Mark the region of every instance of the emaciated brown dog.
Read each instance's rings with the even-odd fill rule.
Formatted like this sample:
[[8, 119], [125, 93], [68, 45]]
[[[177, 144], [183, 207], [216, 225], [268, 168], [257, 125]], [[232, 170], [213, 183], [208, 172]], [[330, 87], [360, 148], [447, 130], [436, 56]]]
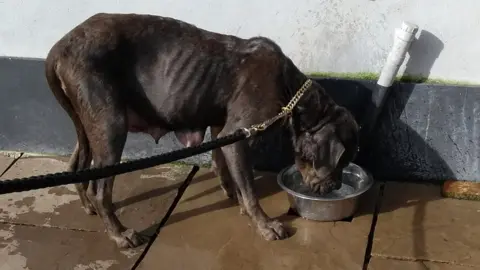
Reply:
[[[246, 39], [210, 32], [178, 20], [159, 16], [131, 14], [102, 14], [92, 16], [69, 32], [52, 47], [46, 59], [46, 77], [52, 91], [75, 125], [78, 140], [69, 164], [70, 172], [88, 168], [93, 160], [94, 167], [102, 167], [120, 162], [128, 131], [148, 133], [157, 141], [168, 132], [173, 132], [184, 146], [194, 146], [202, 143], [207, 127], [211, 127], [213, 138], [224, 136], [242, 128], [257, 124], [274, 116], [285, 106], [307, 79], [274, 42], [264, 37]], [[354, 159], [358, 142], [358, 126], [352, 115], [344, 108], [335, 104], [318, 83], [313, 82], [293, 111], [288, 123], [292, 138], [296, 163], [308, 185], [316, 192], [326, 193], [340, 187], [340, 175], [343, 168]], [[264, 239], [273, 240], [288, 237], [283, 224], [270, 218], [260, 206], [253, 187], [253, 169], [247, 154], [251, 139], [238, 142], [213, 151], [214, 169], [221, 178], [221, 185], [229, 197], [236, 199]], [[76, 185], [83, 206], [88, 214], [100, 214], [110, 237], [121, 247], [136, 247], [144, 242], [144, 238], [134, 231], [123, 226], [114, 212], [112, 204], [113, 177]]]

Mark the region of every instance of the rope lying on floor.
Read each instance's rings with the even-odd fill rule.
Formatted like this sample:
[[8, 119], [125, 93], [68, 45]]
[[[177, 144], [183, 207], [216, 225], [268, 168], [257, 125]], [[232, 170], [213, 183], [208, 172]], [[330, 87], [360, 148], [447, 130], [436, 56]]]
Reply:
[[229, 135], [202, 144], [197, 146], [176, 150], [166, 153], [150, 157], [129, 161], [100, 168], [91, 168], [74, 172], [64, 172], [7, 180], [0, 181], [0, 195], [9, 193], [20, 192], [57, 186], [84, 182], [126, 173], [168, 163], [192, 156], [207, 152], [217, 148], [225, 146], [245, 139], [251, 135], [251, 131], [244, 129], [240, 129]]

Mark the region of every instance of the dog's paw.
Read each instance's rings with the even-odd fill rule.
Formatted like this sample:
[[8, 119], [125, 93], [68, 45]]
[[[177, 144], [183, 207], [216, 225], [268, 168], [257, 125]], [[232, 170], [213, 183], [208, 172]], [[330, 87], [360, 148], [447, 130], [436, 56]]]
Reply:
[[214, 174], [214, 175], [218, 177], [219, 176], [220, 176], [219, 170], [218, 169], [215, 163], [213, 161], [210, 167], [210, 172]]
[[89, 199], [87, 198], [86, 198], [80, 202], [83, 204], [81, 205], [83, 210], [84, 210], [87, 215], [97, 215], [97, 213], [96, 209]]
[[88, 204], [84, 206], [82, 206], [82, 207], [88, 216], [89, 215], [97, 215], [97, 213], [95, 209], [92, 204]]
[[267, 222], [259, 225], [258, 230], [265, 240], [269, 241], [278, 240], [284, 239], [288, 237], [288, 234], [282, 223], [277, 220], [271, 220]]
[[112, 238], [116, 243], [119, 248], [134, 248], [139, 246], [148, 241], [147, 237], [141, 235], [132, 229], [127, 229], [119, 235], [117, 236], [112, 236]]
[[222, 182], [221, 185], [221, 187], [223, 191], [225, 196], [230, 199], [236, 200], [235, 192], [234, 191], [231, 185], [232, 184], [225, 183], [227, 182]]

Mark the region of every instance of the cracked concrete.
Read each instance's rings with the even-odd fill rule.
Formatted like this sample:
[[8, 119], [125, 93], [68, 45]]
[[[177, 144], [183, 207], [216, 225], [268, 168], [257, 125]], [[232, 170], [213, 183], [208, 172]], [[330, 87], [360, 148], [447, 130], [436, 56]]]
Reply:
[[[247, 217], [239, 215], [239, 208], [223, 196], [217, 178], [205, 169], [201, 169], [185, 193], [177, 207], [140, 264], [139, 269], [272, 269], [362, 269], [369, 239], [373, 240], [368, 269], [410, 269], [463, 270], [480, 268], [480, 245], [476, 240], [480, 231], [479, 202], [448, 199], [440, 197], [440, 186], [387, 182], [382, 198], [377, 184], [362, 198], [360, 208], [351, 222], [313, 222], [289, 215], [286, 194], [279, 189], [275, 181], [275, 175], [270, 173], [257, 173], [256, 184], [261, 204], [268, 215], [284, 221], [293, 236], [282, 241], [266, 242], [258, 236]], [[144, 250], [145, 245], [135, 249], [118, 249], [105, 233], [103, 225], [98, 217], [85, 214], [72, 186], [63, 186], [0, 196], [0, 270], [70, 269], [79, 270], [130, 269]], [[117, 176], [114, 192], [114, 201], [120, 220], [127, 226], [150, 236], [171, 204], [178, 188], [192, 167], [180, 165], [165, 165]], [[3, 175], [0, 180], [61, 171], [65, 169], [67, 158], [21, 157]], [[0, 170], [5, 170], [15, 160], [0, 155]], [[369, 238], [374, 214], [377, 218], [373, 239]], [[381, 207], [378, 213], [374, 213], [375, 205], [381, 199]]]

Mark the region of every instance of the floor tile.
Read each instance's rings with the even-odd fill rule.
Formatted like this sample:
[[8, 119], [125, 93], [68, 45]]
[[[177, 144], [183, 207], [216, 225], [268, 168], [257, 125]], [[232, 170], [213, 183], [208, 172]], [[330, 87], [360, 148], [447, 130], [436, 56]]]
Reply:
[[387, 183], [385, 190], [381, 209], [376, 227], [372, 254], [387, 256], [403, 257], [439, 261], [454, 262], [460, 264], [475, 265], [480, 268], [480, 218], [480, 202], [443, 198], [440, 194], [441, 186], [400, 183]]
[[1, 224], [0, 227], [0, 269], [5, 270], [44, 270], [61, 269], [84, 270], [96, 269], [97, 270], [122, 270], [129, 269], [137, 259], [138, 255], [135, 250], [125, 251], [119, 251], [113, 242], [109, 239], [105, 233], [99, 232], [85, 232], [41, 227]]

